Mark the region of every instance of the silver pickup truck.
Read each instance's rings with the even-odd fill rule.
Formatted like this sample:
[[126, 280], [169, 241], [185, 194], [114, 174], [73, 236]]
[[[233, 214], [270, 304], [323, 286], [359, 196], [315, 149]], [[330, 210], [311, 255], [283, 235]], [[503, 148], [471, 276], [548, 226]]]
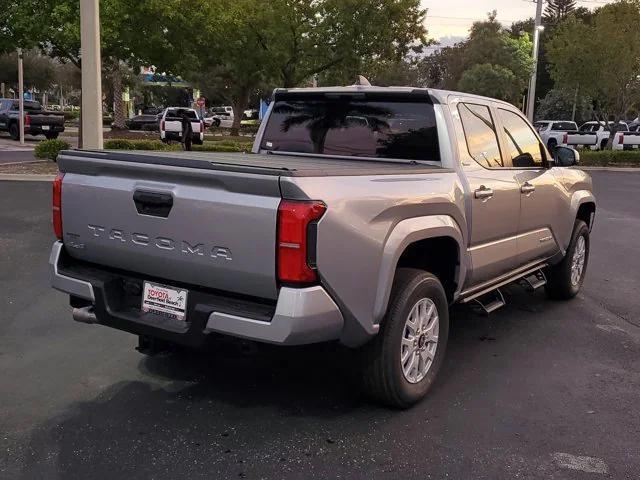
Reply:
[[558, 146], [553, 159], [528, 121], [511, 104], [467, 94], [426, 89], [357, 86], [313, 89], [278, 89], [250, 153], [64, 151], [58, 158], [60, 173], [54, 183], [53, 220], [56, 237], [50, 260], [53, 287], [69, 294], [74, 320], [108, 326], [139, 335], [141, 351], [151, 353], [172, 344], [201, 348], [218, 335], [274, 344], [295, 345], [334, 341], [359, 350], [363, 388], [373, 397], [389, 405], [407, 407], [422, 398], [430, 388], [443, 361], [449, 330], [449, 306], [457, 302], [473, 304], [487, 313], [505, 304], [501, 286], [517, 281], [532, 290], [544, 286], [550, 297], [568, 299], [578, 294], [586, 272], [595, 207], [590, 176], [570, 167], [579, 160], [574, 150]]

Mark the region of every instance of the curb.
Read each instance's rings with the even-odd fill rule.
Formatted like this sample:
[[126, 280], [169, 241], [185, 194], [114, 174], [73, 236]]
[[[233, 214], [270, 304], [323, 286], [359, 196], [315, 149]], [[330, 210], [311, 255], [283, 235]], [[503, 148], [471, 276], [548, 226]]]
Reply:
[[50, 182], [55, 179], [55, 175], [47, 174], [0, 174], [0, 181], [27, 181]]

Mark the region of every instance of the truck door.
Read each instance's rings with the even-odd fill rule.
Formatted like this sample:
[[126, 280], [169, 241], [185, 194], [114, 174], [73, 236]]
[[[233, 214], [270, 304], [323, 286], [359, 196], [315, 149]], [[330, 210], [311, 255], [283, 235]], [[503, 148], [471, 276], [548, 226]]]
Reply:
[[465, 287], [474, 286], [502, 275], [517, 267], [517, 252], [516, 239], [520, 209], [520, 195], [519, 186], [510, 163], [501, 153], [495, 119], [495, 112], [489, 103], [479, 99], [454, 98], [450, 106], [454, 122], [463, 173], [468, 183], [468, 195], [466, 202], [470, 243], [468, 247], [472, 264], [472, 271], [467, 277]]
[[539, 138], [528, 122], [519, 112], [507, 108], [497, 107], [498, 119], [501, 126], [501, 138], [504, 152], [513, 166], [520, 191], [520, 216], [517, 239], [518, 263], [523, 265], [550, 257], [559, 250], [553, 223], [554, 219], [567, 221], [563, 211], [567, 209], [567, 203], [552, 172], [547, 166], [545, 159], [547, 153]]

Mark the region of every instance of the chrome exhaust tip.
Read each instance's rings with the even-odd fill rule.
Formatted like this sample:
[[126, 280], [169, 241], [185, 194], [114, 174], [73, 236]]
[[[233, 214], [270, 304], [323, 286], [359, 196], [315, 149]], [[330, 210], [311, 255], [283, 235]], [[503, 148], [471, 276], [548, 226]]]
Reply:
[[72, 314], [74, 320], [82, 323], [93, 324], [97, 323], [97, 319], [94, 310], [94, 306], [88, 306], [86, 307], [78, 308], [74, 308]]

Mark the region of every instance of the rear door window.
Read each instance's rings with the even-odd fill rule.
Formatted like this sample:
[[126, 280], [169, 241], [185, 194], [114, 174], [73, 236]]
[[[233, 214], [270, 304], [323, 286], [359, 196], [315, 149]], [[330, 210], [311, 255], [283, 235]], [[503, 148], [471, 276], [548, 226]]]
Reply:
[[286, 99], [276, 100], [267, 124], [261, 145], [263, 150], [342, 156], [388, 158], [431, 161], [440, 161], [440, 156], [435, 116], [433, 105], [425, 100], [381, 99], [342, 95], [334, 98], [327, 96], [299, 99]]
[[510, 164], [505, 164], [501, 156], [495, 125], [488, 106], [468, 103], [459, 103], [458, 109], [463, 127], [466, 142], [469, 153], [473, 159], [485, 167], [492, 168], [499, 168], [510, 167]]

